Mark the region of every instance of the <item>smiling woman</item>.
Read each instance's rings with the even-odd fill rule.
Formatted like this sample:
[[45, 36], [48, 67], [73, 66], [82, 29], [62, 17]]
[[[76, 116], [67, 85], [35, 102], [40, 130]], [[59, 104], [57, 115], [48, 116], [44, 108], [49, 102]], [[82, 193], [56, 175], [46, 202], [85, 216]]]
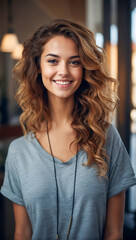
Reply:
[[111, 116], [117, 104], [117, 97], [116, 92], [118, 84], [117, 80], [110, 77], [107, 71], [106, 66], [104, 50], [97, 47], [93, 33], [84, 26], [67, 20], [59, 20], [54, 20], [50, 23], [39, 28], [30, 39], [24, 43], [24, 49], [22, 58], [16, 66], [14, 70], [19, 85], [16, 96], [17, 101], [23, 110], [20, 120], [25, 136], [14, 141], [10, 145], [5, 167], [6, 171], [1, 193], [13, 202], [16, 227], [15, 228], [15, 240], [55, 240], [53, 239], [68, 240], [115, 240], [122, 239], [123, 225], [123, 219], [125, 200], [125, 190], [136, 183], [133, 170], [127, 152], [117, 131], [111, 123]]
[[50, 102], [51, 95], [53, 98], [54, 96], [58, 97], [67, 98], [67, 101], [69, 101], [69, 98], [74, 98], [74, 94], [75, 92], [79, 87], [81, 83], [83, 75], [83, 68], [80, 61], [79, 52], [78, 48], [76, 44], [72, 39], [64, 37], [65, 36], [55, 36], [45, 44], [44, 50], [41, 56], [40, 65], [40, 69], [42, 77], [42, 80], [45, 87], [48, 91], [48, 98]]

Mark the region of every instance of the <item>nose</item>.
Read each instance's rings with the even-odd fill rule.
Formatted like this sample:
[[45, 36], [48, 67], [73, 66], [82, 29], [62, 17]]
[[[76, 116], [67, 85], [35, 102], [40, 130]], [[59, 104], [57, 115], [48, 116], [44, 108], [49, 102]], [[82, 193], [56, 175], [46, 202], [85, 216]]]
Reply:
[[66, 62], [62, 62], [59, 66], [58, 72], [59, 76], [64, 77], [68, 76], [69, 75], [69, 71], [68, 64]]

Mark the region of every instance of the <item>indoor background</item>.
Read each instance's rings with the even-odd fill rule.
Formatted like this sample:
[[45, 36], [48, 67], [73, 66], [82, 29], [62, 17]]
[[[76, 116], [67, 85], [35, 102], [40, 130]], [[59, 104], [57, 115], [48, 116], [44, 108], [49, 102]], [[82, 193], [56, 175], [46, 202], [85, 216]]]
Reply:
[[[32, 35], [37, 28], [55, 18], [64, 18], [74, 20], [84, 24], [95, 34], [97, 45], [105, 48], [107, 54], [108, 64], [112, 77], [118, 78], [120, 83], [119, 92], [120, 101], [117, 109], [115, 113], [114, 122], [130, 155], [135, 172], [136, 172], [136, 0], [0, 0], [0, 187], [2, 184], [4, 173], [4, 165], [8, 147], [10, 142], [15, 138], [23, 134], [19, 125], [19, 120], [20, 110], [14, 99], [16, 88], [16, 83], [12, 79], [12, 69], [21, 56], [22, 46], [23, 42]], [[124, 227], [124, 240], [132, 240], [136, 239], [136, 187], [132, 187], [126, 194], [126, 203]], [[0, 240], [12, 240], [14, 231], [14, 220], [13, 216], [12, 203], [0, 195]], [[15, 42], [14, 47], [10, 46], [13, 41], [7, 40], [9, 44], [3, 43], [6, 34], [10, 32], [15, 33], [14, 38]]]

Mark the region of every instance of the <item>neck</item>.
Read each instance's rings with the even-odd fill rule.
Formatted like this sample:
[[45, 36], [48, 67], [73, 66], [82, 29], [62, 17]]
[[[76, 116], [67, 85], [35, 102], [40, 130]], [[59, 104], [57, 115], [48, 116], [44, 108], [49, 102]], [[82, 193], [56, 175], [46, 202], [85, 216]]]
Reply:
[[51, 98], [48, 96], [48, 101], [50, 113], [51, 120], [52, 122], [53, 123], [58, 126], [61, 125], [61, 126], [67, 124], [71, 124], [72, 118], [72, 112], [74, 105], [74, 98], [72, 97], [68, 99], [60, 98], [57, 97]]

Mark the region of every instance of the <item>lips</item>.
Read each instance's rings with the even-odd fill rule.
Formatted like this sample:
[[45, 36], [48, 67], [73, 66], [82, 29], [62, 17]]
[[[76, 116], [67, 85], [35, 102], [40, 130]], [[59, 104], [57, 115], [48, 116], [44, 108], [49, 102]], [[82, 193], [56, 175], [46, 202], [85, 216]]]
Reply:
[[62, 86], [67, 85], [68, 85], [72, 83], [74, 81], [64, 80], [54, 80], [52, 81], [59, 85], [64, 85]]

